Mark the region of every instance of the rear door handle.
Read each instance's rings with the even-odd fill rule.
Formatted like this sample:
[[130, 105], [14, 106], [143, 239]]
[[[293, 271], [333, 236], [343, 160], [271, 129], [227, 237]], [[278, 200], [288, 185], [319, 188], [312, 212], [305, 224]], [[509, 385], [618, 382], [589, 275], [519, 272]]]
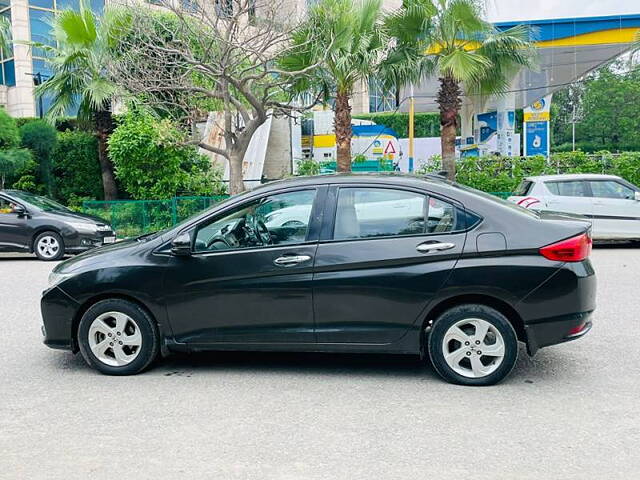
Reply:
[[419, 244], [416, 248], [417, 251], [421, 253], [428, 253], [434, 251], [441, 251], [450, 249], [455, 247], [454, 243], [437, 242], [435, 243], [425, 243]]
[[303, 263], [311, 260], [311, 256], [307, 255], [285, 255], [278, 258], [274, 260], [274, 264], [278, 266], [288, 267]]

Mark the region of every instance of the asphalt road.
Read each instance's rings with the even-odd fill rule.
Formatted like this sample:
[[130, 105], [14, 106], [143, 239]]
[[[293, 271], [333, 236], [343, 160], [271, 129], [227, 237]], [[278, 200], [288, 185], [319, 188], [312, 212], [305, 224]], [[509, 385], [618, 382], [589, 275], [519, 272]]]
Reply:
[[80, 356], [48, 349], [41, 343], [39, 299], [52, 265], [28, 257], [0, 256], [0, 479], [116, 479], [135, 478], [278, 479], [632, 479], [640, 473], [640, 330], [636, 314], [640, 309], [640, 249], [609, 248], [596, 250], [592, 258], [599, 276], [598, 306], [593, 331], [579, 341], [542, 350], [531, 360], [521, 348], [518, 364], [506, 382], [491, 388], [467, 388], [445, 384], [431, 368], [410, 357], [291, 354], [203, 354], [168, 358], [143, 375], [119, 378], [99, 375], [87, 367]]

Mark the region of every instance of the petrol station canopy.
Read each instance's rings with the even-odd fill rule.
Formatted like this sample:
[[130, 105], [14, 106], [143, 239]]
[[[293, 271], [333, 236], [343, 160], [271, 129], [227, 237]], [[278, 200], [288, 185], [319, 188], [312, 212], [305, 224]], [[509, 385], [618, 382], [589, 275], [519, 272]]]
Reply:
[[[589, 72], [629, 51], [640, 28], [640, 14], [622, 15], [494, 23], [499, 30], [506, 30], [520, 24], [531, 26], [531, 35], [538, 49], [539, 55], [537, 72], [525, 69], [518, 73], [512, 83], [510, 91], [514, 93], [515, 108], [522, 108], [559, 89], [579, 79]], [[438, 86], [437, 79], [433, 78], [425, 81], [414, 89], [416, 111], [427, 112], [434, 112], [438, 110], [435, 98]], [[484, 112], [493, 110], [495, 99], [490, 98], [483, 102]], [[404, 101], [400, 107], [400, 111], [408, 111], [409, 102]], [[410, 92], [406, 87], [401, 93], [400, 98], [407, 98]], [[472, 98], [464, 97], [464, 103], [469, 106], [474, 103]]]

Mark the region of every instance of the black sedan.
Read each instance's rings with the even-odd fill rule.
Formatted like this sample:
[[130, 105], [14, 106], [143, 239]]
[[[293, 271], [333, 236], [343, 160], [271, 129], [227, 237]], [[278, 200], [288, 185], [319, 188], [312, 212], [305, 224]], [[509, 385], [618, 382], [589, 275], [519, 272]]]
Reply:
[[2, 190], [0, 194], [0, 252], [22, 252], [35, 253], [39, 259], [47, 261], [59, 260], [66, 254], [80, 253], [92, 248], [116, 241], [116, 234], [108, 224], [100, 218], [75, 212], [46, 197], [18, 190]]
[[438, 373], [451, 382], [469, 385], [488, 385], [502, 380], [515, 365], [519, 341], [525, 343], [531, 356], [540, 348], [578, 338], [590, 331], [596, 285], [594, 271], [588, 257], [591, 250], [590, 225], [579, 221], [543, 219], [536, 214], [493, 197], [438, 178], [395, 175], [334, 175], [287, 180], [273, 183], [235, 197], [171, 229], [93, 250], [57, 265], [42, 299], [43, 329], [47, 346], [80, 352], [89, 364], [107, 375], [135, 374], [145, 369], [159, 356], [175, 351], [238, 350], [396, 353], [429, 357]]

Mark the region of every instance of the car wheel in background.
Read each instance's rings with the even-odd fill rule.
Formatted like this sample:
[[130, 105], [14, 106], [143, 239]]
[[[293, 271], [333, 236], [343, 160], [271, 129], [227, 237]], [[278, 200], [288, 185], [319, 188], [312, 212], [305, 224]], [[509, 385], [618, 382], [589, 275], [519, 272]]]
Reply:
[[83, 357], [88, 364], [102, 373], [110, 375], [129, 375], [136, 374], [146, 369], [157, 356], [159, 349], [159, 335], [156, 323], [145, 310], [136, 304], [122, 299], [107, 299], [96, 303], [87, 310], [81, 318], [78, 330], [78, 343]]
[[463, 385], [480, 386], [492, 385], [502, 380], [510, 373], [516, 362], [518, 350], [518, 342], [514, 329], [506, 317], [496, 310], [487, 306], [478, 304], [467, 304], [454, 307], [446, 311], [437, 318], [429, 334], [428, 343], [429, 355], [436, 371], [445, 379], [450, 382]]
[[34, 252], [40, 260], [49, 261], [53, 261], [61, 259], [64, 255], [65, 251], [64, 242], [62, 238], [58, 233], [52, 231], [48, 231], [39, 234], [34, 241]]

